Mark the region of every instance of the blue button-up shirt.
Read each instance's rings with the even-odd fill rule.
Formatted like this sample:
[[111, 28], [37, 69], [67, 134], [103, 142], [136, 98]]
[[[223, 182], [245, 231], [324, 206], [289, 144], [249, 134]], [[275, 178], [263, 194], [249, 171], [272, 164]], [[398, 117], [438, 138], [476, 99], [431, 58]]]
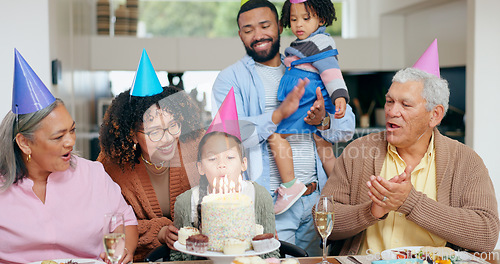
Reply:
[[[212, 91], [212, 114], [215, 114], [231, 88], [234, 88], [235, 97], [240, 124], [243, 143], [248, 159], [248, 168], [246, 177], [250, 180], [255, 181], [270, 191], [269, 174], [269, 158], [266, 141], [268, 137], [276, 131], [277, 125], [272, 122], [272, 111], [265, 113], [265, 89], [255, 67], [255, 62], [250, 56], [245, 55], [241, 60], [221, 71], [215, 81]], [[330, 129], [326, 130], [319, 130], [323, 138], [333, 143], [343, 141], [347, 141], [351, 139], [353, 135], [355, 127], [355, 118], [351, 108], [348, 104], [347, 106], [346, 113], [342, 119], [336, 119], [331, 115], [331, 119]], [[320, 160], [317, 151], [315, 151], [318, 180], [320, 188], [326, 183], [327, 177]]]

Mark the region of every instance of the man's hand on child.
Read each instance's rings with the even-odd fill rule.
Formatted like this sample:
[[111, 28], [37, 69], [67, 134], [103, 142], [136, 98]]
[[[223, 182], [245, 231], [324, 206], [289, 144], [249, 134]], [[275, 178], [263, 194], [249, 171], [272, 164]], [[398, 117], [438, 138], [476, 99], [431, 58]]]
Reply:
[[310, 81], [306, 78], [299, 81], [297, 85], [294, 88], [286, 97], [282, 102], [278, 108], [273, 112], [272, 117], [272, 122], [275, 124], [279, 124], [283, 119], [287, 118], [291, 115], [297, 110], [299, 106], [300, 100], [304, 94], [305, 88]]
[[316, 126], [320, 125], [322, 121], [326, 114], [324, 103], [324, 100], [322, 95], [321, 90], [318, 86], [316, 92], [317, 98], [313, 105], [307, 113], [307, 115], [304, 119], [305, 122], [310, 125]]

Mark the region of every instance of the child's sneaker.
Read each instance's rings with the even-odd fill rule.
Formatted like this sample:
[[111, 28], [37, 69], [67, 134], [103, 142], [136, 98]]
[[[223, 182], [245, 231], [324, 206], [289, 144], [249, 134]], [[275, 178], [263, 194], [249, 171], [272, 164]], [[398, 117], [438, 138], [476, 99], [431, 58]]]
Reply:
[[304, 184], [297, 179], [291, 187], [287, 188], [283, 186], [278, 187], [277, 191], [278, 195], [276, 202], [274, 206], [274, 214], [278, 215], [285, 212], [287, 210], [306, 192], [307, 188]]

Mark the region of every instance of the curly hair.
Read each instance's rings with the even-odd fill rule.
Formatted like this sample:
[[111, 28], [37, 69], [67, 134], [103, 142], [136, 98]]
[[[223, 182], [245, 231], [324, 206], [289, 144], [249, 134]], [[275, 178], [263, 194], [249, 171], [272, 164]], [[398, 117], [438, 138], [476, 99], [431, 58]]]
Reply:
[[[308, 0], [303, 3], [309, 14], [312, 15], [316, 14], [320, 20], [324, 23], [324, 26], [329, 26], [333, 24], [333, 21], [337, 20], [334, 6], [331, 0]], [[282, 10], [282, 14], [280, 20], [281, 25], [285, 28], [290, 27], [290, 11], [291, 5], [290, 0], [286, 0], [283, 6]]]
[[152, 105], [156, 105], [168, 113], [172, 115], [174, 119], [180, 123], [182, 128], [180, 138], [181, 142], [185, 142], [200, 137], [203, 130], [201, 121], [199, 108], [185, 92], [175, 87], [168, 86], [163, 88], [163, 92], [159, 94], [147, 97], [142, 97], [130, 96], [130, 89], [119, 94], [112, 102], [106, 112], [100, 129], [99, 138], [101, 151], [109, 158], [116, 163], [123, 169], [127, 168], [132, 169], [138, 164], [141, 154], [141, 147], [134, 147], [134, 137], [137, 131], [143, 129], [143, 115]]

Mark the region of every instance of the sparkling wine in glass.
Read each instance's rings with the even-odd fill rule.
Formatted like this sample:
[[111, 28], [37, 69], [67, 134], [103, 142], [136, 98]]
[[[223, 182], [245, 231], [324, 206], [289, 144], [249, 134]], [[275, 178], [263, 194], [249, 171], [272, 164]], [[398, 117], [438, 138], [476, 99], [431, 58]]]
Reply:
[[334, 205], [333, 196], [329, 195], [321, 195], [316, 205], [315, 210], [315, 224], [320, 235], [321, 235], [323, 242], [323, 258], [321, 264], [330, 264], [326, 258], [326, 244], [327, 238], [333, 230], [334, 220]]
[[112, 264], [117, 264], [119, 260], [123, 257], [125, 249], [125, 236], [124, 219], [123, 214], [119, 213], [114, 213], [110, 214], [106, 214], [104, 222], [104, 232], [103, 236], [104, 248], [108, 258]]

